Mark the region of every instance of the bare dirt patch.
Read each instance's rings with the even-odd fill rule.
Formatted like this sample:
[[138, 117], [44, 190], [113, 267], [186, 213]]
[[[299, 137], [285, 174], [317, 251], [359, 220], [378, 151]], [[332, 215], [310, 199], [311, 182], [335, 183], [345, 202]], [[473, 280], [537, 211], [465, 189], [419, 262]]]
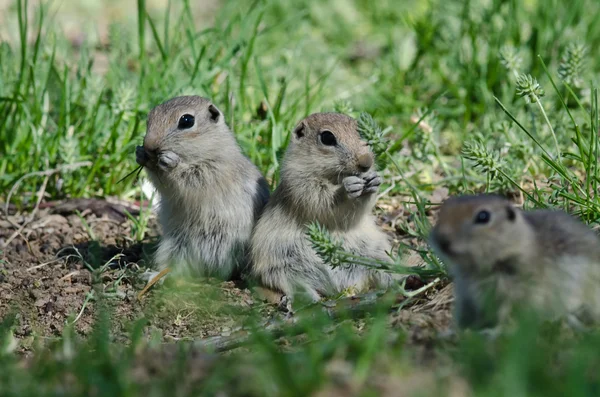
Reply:
[[[139, 276], [148, 266], [158, 231], [155, 220], [150, 220], [145, 239], [137, 242], [133, 237], [132, 223], [124, 211], [136, 216], [139, 207], [101, 200], [78, 200], [44, 203], [33, 219], [24, 228], [20, 227], [30, 215], [13, 212], [0, 220], [0, 247], [4, 247], [0, 264], [0, 319], [10, 315], [16, 315], [15, 337], [21, 341], [22, 349], [27, 350], [34, 337], [51, 338], [60, 336], [67, 322], [74, 321], [76, 331], [82, 335], [90, 334], [94, 323], [99, 296], [108, 304], [112, 313], [116, 337], [122, 336], [131, 322], [143, 317], [148, 319], [151, 331], [162, 339], [213, 336], [234, 326], [236, 314], [235, 307], [244, 308], [254, 304], [250, 291], [231, 282], [216, 282], [206, 283], [186, 282], [168, 283], [151, 291], [140, 301], [136, 296], [146, 283]], [[209, 297], [211, 308], [197, 304]], [[219, 312], [218, 317], [210, 313]]]
[[[141, 245], [127, 239], [127, 222], [110, 215], [111, 206], [106, 206], [104, 212], [81, 209], [82, 205], [72, 203], [47, 203], [47, 208], [40, 209], [32, 221], [23, 228], [3, 249], [3, 261], [0, 268], [0, 318], [15, 312], [17, 316], [17, 326], [14, 333], [17, 338], [26, 338], [35, 334], [46, 336], [60, 336], [69, 316], [77, 316], [76, 328], [82, 335], [89, 333], [94, 320], [93, 316], [95, 301], [91, 296], [99, 290], [105, 290], [111, 279], [132, 262], [141, 261]], [[119, 315], [132, 318], [139, 308], [134, 302], [133, 284], [125, 277], [115, 290], [126, 304], [119, 305]], [[22, 224], [26, 218], [25, 214], [13, 213], [0, 223], [0, 247], [15, 235], [15, 226]], [[111, 258], [118, 254], [122, 255], [113, 260], [102, 275], [95, 276], [93, 270], [107, 256]], [[83, 210], [78, 214], [77, 209]]]
[[[14, 335], [20, 343], [19, 351], [26, 352], [41, 340], [60, 337], [67, 322], [74, 322], [74, 329], [84, 337], [93, 330], [100, 301], [106, 303], [111, 313], [114, 338], [127, 343], [127, 334], [132, 323], [141, 318], [147, 320], [146, 338], [163, 342], [189, 341], [210, 338], [225, 338], [237, 332], [249, 316], [258, 314], [264, 320], [283, 316], [276, 307], [250, 291], [243, 282], [222, 282], [214, 280], [168, 280], [162, 285], [153, 287], [140, 301], [136, 296], [146, 283], [140, 276], [147, 268], [159, 233], [156, 221], [151, 218], [143, 241], [135, 240], [135, 226], [125, 212], [137, 217], [140, 207], [135, 203], [125, 203], [112, 200], [78, 199], [61, 202], [42, 203], [34, 218], [22, 228], [29, 215], [10, 210], [8, 217], [0, 218], [0, 247], [4, 246], [0, 264], [0, 319], [16, 314]], [[441, 282], [417, 298], [408, 300], [399, 295], [396, 308], [390, 313], [391, 328], [406, 331], [412, 344], [426, 346], [434, 340], [436, 334], [450, 326], [451, 294], [447, 283]], [[424, 285], [418, 280], [411, 280], [406, 289], [418, 289]], [[352, 297], [347, 303], [337, 302], [337, 308], [354, 305]], [[391, 232], [390, 223], [383, 217], [384, 226]], [[332, 306], [324, 305], [326, 311]]]

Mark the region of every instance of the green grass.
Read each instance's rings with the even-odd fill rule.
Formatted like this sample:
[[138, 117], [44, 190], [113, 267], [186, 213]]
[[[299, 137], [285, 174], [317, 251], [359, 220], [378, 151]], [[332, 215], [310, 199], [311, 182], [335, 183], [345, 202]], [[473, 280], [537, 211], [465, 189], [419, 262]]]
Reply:
[[[145, 0], [137, 0], [137, 15], [109, 26], [108, 45], [86, 40], [78, 48], [69, 42], [46, 7], [37, 8], [33, 18], [26, 18], [27, 1], [18, 0], [10, 10], [16, 37], [0, 37], [0, 195], [4, 200], [21, 177], [10, 202], [24, 209], [33, 207], [46, 176], [46, 198], [119, 196], [130, 199], [142, 195], [132, 178], [116, 183], [135, 168], [134, 149], [144, 135], [146, 114], [154, 106], [172, 96], [191, 93], [210, 97], [222, 108], [243, 149], [276, 186], [281, 156], [294, 123], [312, 112], [339, 109], [358, 117], [363, 112], [370, 113], [385, 132], [386, 145], [375, 142], [386, 180], [384, 201], [398, 200], [415, 214], [398, 225], [405, 234], [423, 242], [429, 228], [428, 211], [439, 188], [447, 188], [450, 194], [491, 191], [524, 196], [526, 208], [557, 206], [578, 215], [592, 226], [600, 224], [598, 150], [598, 78], [600, 70], [600, 3], [593, 0], [557, 1], [450, 0], [369, 2], [364, 0], [222, 1], [211, 28], [197, 28], [192, 2], [169, 1], [169, 12], [146, 12]], [[459, 378], [480, 396], [587, 396], [600, 394], [599, 364], [600, 336], [596, 331], [571, 336], [557, 325], [539, 324], [527, 316], [515, 333], [491, 341], [478, 334], [459, 335], [458, 340], [435, 339], [424, 347], [411, 341], [407, 332], [387, 325], [389, 302], [383, 302], [363, 319], [332, 320], [323, 315], [307, 316], [282, 343], [259, 331], [241, 351], [228, 354], [199, 382], [188, 377], [185, 367], [191, 359], [182, 352], [167, 366], [142, 382], [132, 374], [138, 345], [152, 344], [152, 338], [143, 337], [143, 324], [133, 325], [129, 346], [113, 343], [106, 324], [110, 316], [99, 316], [96, 333], [85, 341], [70, 331], [54, 346], [39, 349], [27, 370], [10, 351], [11, 320], [6, 318], [0, 338], [0, 395], [166, 395], [214, 395], [216, 390], [227, 390], [230, 395], [305, 395], [324, 387], [349, 387], [360, 395], [379, 395], [387, 381], [391, 390], [433, 377], [409, 395], [444, 395]], [[434, 270], [443, 268], [424, 246], [403, 249], [417, 249]], [[146, 212], [131, 231], [136, 240], [144, 239]], [[223, 309], [219, 303], [202, 305], [203, 316]], [[109, 68], [94, 68], [105, 58]], [[191, 292], [191, 299], [202, 299], [203, 293]]]

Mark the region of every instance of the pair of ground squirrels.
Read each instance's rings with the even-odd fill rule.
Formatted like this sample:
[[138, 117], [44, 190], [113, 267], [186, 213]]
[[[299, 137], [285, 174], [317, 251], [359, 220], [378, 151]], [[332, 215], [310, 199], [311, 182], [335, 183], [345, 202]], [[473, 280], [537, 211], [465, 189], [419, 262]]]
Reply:
[[313, 114], [300, 122], [295, 129], [281, 169], [281, 181], [270, 200], [268, 185], [259, 171], [242, 152], [219, 109], [206, 98], [195, 96], [175, 97], [155, 108], [149, 113], [144, 144], [136, 149], [136, 162], [146, 168], [151, 181], [160, 194], [159, 219], [163, 233], [155, 258], [158, 268], [171, 267], [174, 271], [224, 278], [236, 277], [249, 263], [252, 268], [250, 272], [264, 286], [292, 297], [302, 289], [315, 299], [349, 288], [363, 289], [373, 285], [390, 285], [391, 277], [386, 273], [354, 267], [332, 269], [317, 256], [305, 234], [307, 223], [318, 221], [344, 242], [344, 248], [356, 254], [383, 260], [390, 260], [386, 253], [390, 248], [386, 235], [378, 229], [370, 212], [375, 202], [381, 179], [373, 168], [373, 154], [358, 134], [356, 121], [348, 116], [332, 113]]
[[493, 195], [473, 195], [452, 198], [443, 203], [440, 209], [438, 221], [430, 234], [430, 243], [440, 258], [447, 264], [454, 281], [455, 308], [456, 322], [459, 327], [492, 327], [503, 323], [508, 320], [513, 309], [520, 307], [533, 308], [545, 318], [554, 320], [563, 319], [579, 324], [583, 322], [600, 320], [600, 238], [582, 222], [564, 212], [556, 210], [542, 210], [524, 211], [514, 206], [507, 199]]

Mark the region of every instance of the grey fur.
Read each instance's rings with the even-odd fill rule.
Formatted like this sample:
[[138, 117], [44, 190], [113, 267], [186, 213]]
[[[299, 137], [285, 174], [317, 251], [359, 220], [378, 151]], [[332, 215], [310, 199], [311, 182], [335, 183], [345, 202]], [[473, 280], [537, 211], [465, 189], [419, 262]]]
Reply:
[[[149, 114], [144, 146], [136, 148], [136, 161], [146, 168], [149, 178], [160, 194], [159, 219], [163, 234], [155, 256], [159, 270], [168, 266], [178, 273], [214, 276], [227, 279], [238, 275], [247, 262], [247, 252], [252, 228], [268, 199], [269, 189], [261, 173], [243, 154], [233, 134], [225, 123], [224, 117], [208, 99], [197, 96], [184, 96], [174, 98], [154, 108]], [[178, 129], [178, 122], [183, 114], [189, 114], [195, 117], [194, 125], [187, 129]]]
[[350, 198], [356, 198], [366, 194], [375, 193], [377, 192], [379, 187], [382, 182], [381, 178], [376, 171], [369, 171], [357, 176], [349, 176], [344, 178], [342, 182]]
[[[363, 290], [374, 285], [389, 286], [392, 280], [390, 274], [357, 266], [332, 268], [321, 260], [314, 251], [305, 233], [307, 224], [315, 220], [326, 227], [335, 239], [342, 241], [344, 249], [359, 255], [389, 261], [386, 251], [390, 251], [390, 244], [386, 236], [377, 226], [371, 212], [376, 200], [375, 192], [382, 181], [374, 170], [364, 171], [365, 164], [372, 168], [372, 154], [367, 144], [359, 138], [356, 121], [348, 116], [332, 113], [318, 113], [310, 116], [300, 122], [295, 129], [282, 164], [281, 181], [255, 227], [251, 243], [252, 272], [264, 286], [282, 292], [290, 297], [299, 292], [304, 292], [314, 300], [337, 293], [348, 288]], [[331, 131], [337, 139], [338, 146], [327, 146], [320, 142], [319, 133], [325, 130]]]
[[[590, 318], [600, 320], [600, 238], [584, 224], [575, 218], [561, 211], [538, 210], [525, 212], [513, 207], [509, 201], [497, 196], [477, 195], [450, 199], [441, 206], [438, 222], [432, 231], [430, 239], [431, 244], [438, 254], [447, 264], [454, 279], [457, 324], [462, 327], [485, 326], [505, 322], [515, 305], [531, 307], [550, 318], [567, 318], [575, 313], [583, 313]], [[485, 224], [474, 224], [475, 216], [482, 210], [486, 210], [491, 214], [490, 221]]]

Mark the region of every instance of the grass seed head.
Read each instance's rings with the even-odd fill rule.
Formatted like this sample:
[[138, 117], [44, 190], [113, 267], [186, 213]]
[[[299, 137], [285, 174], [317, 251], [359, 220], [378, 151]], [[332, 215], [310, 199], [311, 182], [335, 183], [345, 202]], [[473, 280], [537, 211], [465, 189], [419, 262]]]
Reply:
[[561, 58], [561, 61], [558, 68], [558, 74], [563, 81], [568, 84], [579, 88], [583, 83], [582, 75], [585, 69], [587, 49], [583, 44], [577, 43], [570, 43], [567, 47]]
[[535, 78], [530, 75], [521, 74], [517, 80], [517, 94], [525, 99], [529, 103], [536, 103], [539, 99], [545, 95], [545, 93], [543, 89], [540, 85]]

